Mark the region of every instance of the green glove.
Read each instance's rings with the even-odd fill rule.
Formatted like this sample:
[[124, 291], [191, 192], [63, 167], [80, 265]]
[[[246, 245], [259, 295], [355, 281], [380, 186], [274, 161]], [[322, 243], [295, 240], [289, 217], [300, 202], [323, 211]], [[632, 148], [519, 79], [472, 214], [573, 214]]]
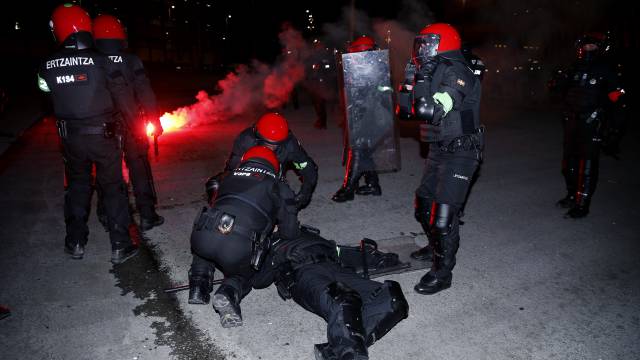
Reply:
[[434, 94], [432, 98], [433, 98], [435, 102], [443, 107], [444, 112], [444, 116], [446, 116], [449, 111], [453, 108], [453, 100], [450, 95], [446, 92], [439, 92]]

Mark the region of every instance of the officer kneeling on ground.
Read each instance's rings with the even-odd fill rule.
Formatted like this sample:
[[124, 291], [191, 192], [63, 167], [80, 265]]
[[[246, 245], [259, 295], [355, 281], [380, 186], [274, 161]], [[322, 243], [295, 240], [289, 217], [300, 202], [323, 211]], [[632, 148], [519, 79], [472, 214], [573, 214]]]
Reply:
[[224, 274], [224, 281], [213, 296], [213, 307], [220, 316], [222, 327], [242, 326], [240, 301], [251, 289], [250, 279], [268, 250], [268, 241], [276, 224], [283, 239], [293, 239], [299, 237], [299, 227], [293, 191], [277, 177], [281, 166], [273, 150], [263, 146], [253, 146], [245, 152], [235, 169], [224, 172], [216, 177], [217, 184], [212, 194], [211, 205], [202, 209], [195, 221], [191, 237], [191, 246], [193, 257], [189, 278], [190, 291], [189, 296], [189, 304], [205, 304], [209, 302], [213, 278], [214, 268], [218, 267]]
[[[258, 145], [266, 146], [274, 151], [281, 165], [279, 171], [275, 174], [280, 178], [284, 178], [287, 170], [292, 169], [298, 174], [302, 183], [299, 191], [295, 196], [296, 205], [299, 210], [306, 207], [310, 201], [318, 180], [318, 169], [316, 164], [303, 148], [298, 140], [289, 129], [287, 119], [277, 113], [266, 113], [254, 125], [242, 131], [236, 138], [230, 155], [226, 163], [225, 172], [235, 169], [240, 162], [241, 157], [250, 147]], [[214, 176], [206, 184], [208, 194], [215, 181]]]
[[397, 324], [408, 316], [408, 304], [398, 283], [388, 280], [383, 283], [363, 278], [353, 270], [341, 267], [336, 243], [303, 228], [299, 237], [294, 239], [279, 232], [274, 234], [270, 250], [259, 271], [252, 280], [254, 288], [262, 289], [275, 282], [279, 295], [285, 300], [291, 298], [305, 309], [318, 315], [327, 321], [327, 343], [315, 345], [316, 359], [368, 359], [368, 347], [381, 338]]

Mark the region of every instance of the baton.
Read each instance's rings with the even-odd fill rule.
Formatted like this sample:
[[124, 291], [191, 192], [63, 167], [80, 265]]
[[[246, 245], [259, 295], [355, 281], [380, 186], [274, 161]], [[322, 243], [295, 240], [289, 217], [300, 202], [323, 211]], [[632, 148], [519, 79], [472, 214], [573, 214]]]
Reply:
[[[180, 285], [175, 287], [169, 288], [165, 288], [163, 291], [168, 294], [170, 293], [174, 293], [182, 291], [187, 290], [190, 288], [189, 284], [183, 284], [185, 285]], [[218, 285], [222, 283], [223, 279], [218, 279], [211, 282], [211, 285]]]
[[158, 138], [159, 137], [155, 134], [153, 135], [154, 147], [154, 152], [156, 159], [159, 155]]

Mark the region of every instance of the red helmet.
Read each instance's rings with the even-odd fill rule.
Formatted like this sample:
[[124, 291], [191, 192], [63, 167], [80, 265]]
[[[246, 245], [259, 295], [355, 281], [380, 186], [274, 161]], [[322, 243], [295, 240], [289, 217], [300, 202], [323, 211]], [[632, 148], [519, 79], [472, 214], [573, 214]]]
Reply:
[[94, 19], [93, 26], [93, 31], [94, 39], [98, 40], [107, 39], [126, 40], [127, 36], [124, 27], [120, 21], [116, 17], [109, 15], [105, 14], [101, 14]]
[[260, 117], [255, 126], [255, 133], [260, 139], [272, 144], [278, 144], [283, 141], [288, 137], [289, 131], [287, 120], [281, 115], [277, 113], [267, 113]]
[[459, 34], [455, 28], [448, 24], [442, 23], [436, 23], [425, 26], [416, 37], [414, 41], [413, 55], [414, 61], [422, 62], [428, 58], [447, 51], [460, 50], [461, 48], [461, 39]]
[[268, 147], [259, 145], [260, 146], [254, 146], [248, 149], [243, 155], [241, 159], [241, 163], [246, 161], [253, 160], [261, 159], [265, 161], [272, 166], [276, 173], [279, 172], [280, 164], [275, 153], [270, 149]]
[[87, 32], [91, 33], [92, 29], [91, 19], [87, 12], [84, 9], [77, 5], [66, 3], [55, 8], [52, 14], [49, 24], [52, 31], [58, 43], [63, 43], [71, 34], [82, 32]]
[[366, 51], [374, 50], [377, 46], [373, 38], [364, 35], [354, 40], [349, 46], [348, 51], [350, 53]]

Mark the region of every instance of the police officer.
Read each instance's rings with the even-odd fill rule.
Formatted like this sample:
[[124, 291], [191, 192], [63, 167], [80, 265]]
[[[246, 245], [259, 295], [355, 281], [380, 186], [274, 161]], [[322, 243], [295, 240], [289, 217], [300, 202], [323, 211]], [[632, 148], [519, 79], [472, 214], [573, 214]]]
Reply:
[[619, 87], [617, 75], [603, 57], [608, 48], [606, 35], [601, 33], [592, 33], [584, 36], [577, 43], [577, 60], [569, 70], [559, 80], [558, 86], [566, 102], [566, 115], [564, 121], [564, 135], [562, 169], [568, 194], [556, 203], [558, 207], [569, 209], [564, 217], [577, 219], [587, 216], [591, 200], [595, 191], [598, 179], [599, 159], [603, 128], [607, 119], [616, 109], [620, 97], [624, 94], [624, 90]]
[[[332, 200], [336, 202], [342, 202], [349, 201], [354, 199], [354, 193], [360, 195], [368, 195], [381, 196], [381, 190], [378, 175], [375, 169], [375, 165], [373, 161], [371, 149], [365, 147], [355, 148], [349, 145], [348, 132], [345, 127], [345, 146], [347, 153], [344, 181], [340, 189], [332, 196]], [[378, 48], [375, 42], [371, 37], [366, 36], [361, 36], [352, 42], [347, 51], [351, 53], [376, 50]], [[365, 184], [359, 187], [359, 179], [364, 176]]]
[[477, 76], [482, 82], [484, 74], [486, 70], [486, 66], [482, 60], [476, 54], [472, 52], [472, 46], [466, 43], [463, 43], [461, 49], [462, 53], [469, 65], [475, 76]]
[[[300, 189], [295, 197], [297, 208], [301, 209], [309, 204], [318, 179], [318, 169], [316, 164], [306, 152], [297, 139], [289, 129], [287, 120], [281, 115], [277, 113], [266, 113], [252, 126], [242, 131], [235, 139], [231, 153], [225, 165], [225, 171], [232, 170], [238, 166], [242, 155], [252, 146], [263, 145], [273, 150], [276, 154], [280, 163], [279, 177], [284, 177], [287, 170], [292, 169], [298, 174], [302, 183]], [[206, 185], [208, 194], [215, 183], [215, 177], [211, 177]]]
[[159, 120], [155, 95], [145, 72], [142, 62], [136, 55], [125, 52], [127, 37], [123, 26], [118, 19], [111, 15], [103, 14], [96, 17], [93, 24], [93, 33], [97, 49], [108, 56], [124, 75], [134, 92], [136, 106], [131, 112], [144, 114], [136, 118], [134, 122], [125, 124], [126, 128], [124, 139], [125, 159], [134, 191], [137, 208], [140, 214], [140, 226], [143, 231], [148, 230], [163, 223], [164, 219], [156, 213], [155, 206], [157, 198], [150, 165], [148, 158], [148, 138], [146, 133], [147, 123], [152, 124], [154, 131], [153, 136], [160, 136], [163, 130]]
[[436, 23], [427, 26], [415, 37], [412, 61], [407, 66], [405, 82], [398, 96], [400, 116], [417, 118], [426, 122], [421, 125], [421, 140], [429, 144], [429, 152], [423, 177], [416, 192], [415, 207], [415, 218], [422, 226], [429, 240], [429, 245], [413, 253], [412, 257], [419, 259], [432, 258], [433, 262], [430, 270], [414, 288], [419, 294], [433, 294], [450, 287], [456, 254], [459, 244], [459, 213], [465, 200], [473, 176], [481, 158], [483, 134], [479, 119], [480, 95], [481, 91], [480, 82], [473, 74], [460, 50], [460, 37], [456, 29], [447, 24]]
[[275, 236], [271, 249], [262, 267], [252, 280], [255, 288], [265, 288], [272, 283], [276, 284], [280, 296], [285, 300], [291, 298], [302, 307], [318, 315], [327, 321], [327, 333], [328, 343], [315, 345], [316, 359], [368, 359], [368, 347], [381, 338], [399, 322], [408, 316], [408, 304], [398, 283], [389, 279], [383, 283], [363, 278], [352, 270], [341, 267], [338, 262], [337, 244], [303, 228], [299, 237], [294, 239]]
[[284, 239], [297, 238], [299, 229], [293, 191], [279, 178], [280, 162], [273, 151], [263, 146], [254, 146], [247, 150], [242, 157], [238, 166], [217, 176], [218, 186], [214, 193], [211, 205], [203, 209], [196, 219], [191, 237], [191, 246], [193, 257], [189, 279], [190, 287], [189, 304], [205, 304], [209, 302], [215, 265], [223, 272], [225, 279], [213, 296], [213, 308], [219, 313], [222, 327], [233, 327], [242, 325], [240, 301], [251, 289], [250, 279], [256, 269], [260, 266], [268, 248], [268, 240], [276, 224], [281, 235]]
[[327, 104], [335, 90], [334, 88], [336, 83], [335, 63], [333, 55], [325, 45], [317, 39], [313, 41], [310, 55], [307, 60], [307, 76], [304, 82], [304, 86], [309, 94], [316, 114], [316, 119], [313, 126], [317, 129], [327, 129]]
[[107, 57], [94, 50], [91, 32], [91, 20], [87, 12], [77, 5], [66, 4], [56, 7], [49, 22], [60, 49], [44, 61], [39, 70], [38, 83], [41, 90], [50, 93], [63, 147], [63, 155], [68, 177], [68, 184], [65, 197], [65, 217], [66, 227], [65, 252], [75, 259], [82, 259], [89, 232], [87, 225], [92, 187], [91, 168], [96, 165], [97, 181], [104, 194], [105, 208], [112, 248], [111, 262], [115, 264], [122, 263], [136, 254], [138, 250], [131, 242], [128, 232], [130, 219], [126, 191], [122, 177], [122, 158], [116, 134], [117, 123], [120, 116], [126, 121], [133, 121], [135, 115], [132, 110], [135, 106], [131, 92], [121, 71], [112, 64]]

